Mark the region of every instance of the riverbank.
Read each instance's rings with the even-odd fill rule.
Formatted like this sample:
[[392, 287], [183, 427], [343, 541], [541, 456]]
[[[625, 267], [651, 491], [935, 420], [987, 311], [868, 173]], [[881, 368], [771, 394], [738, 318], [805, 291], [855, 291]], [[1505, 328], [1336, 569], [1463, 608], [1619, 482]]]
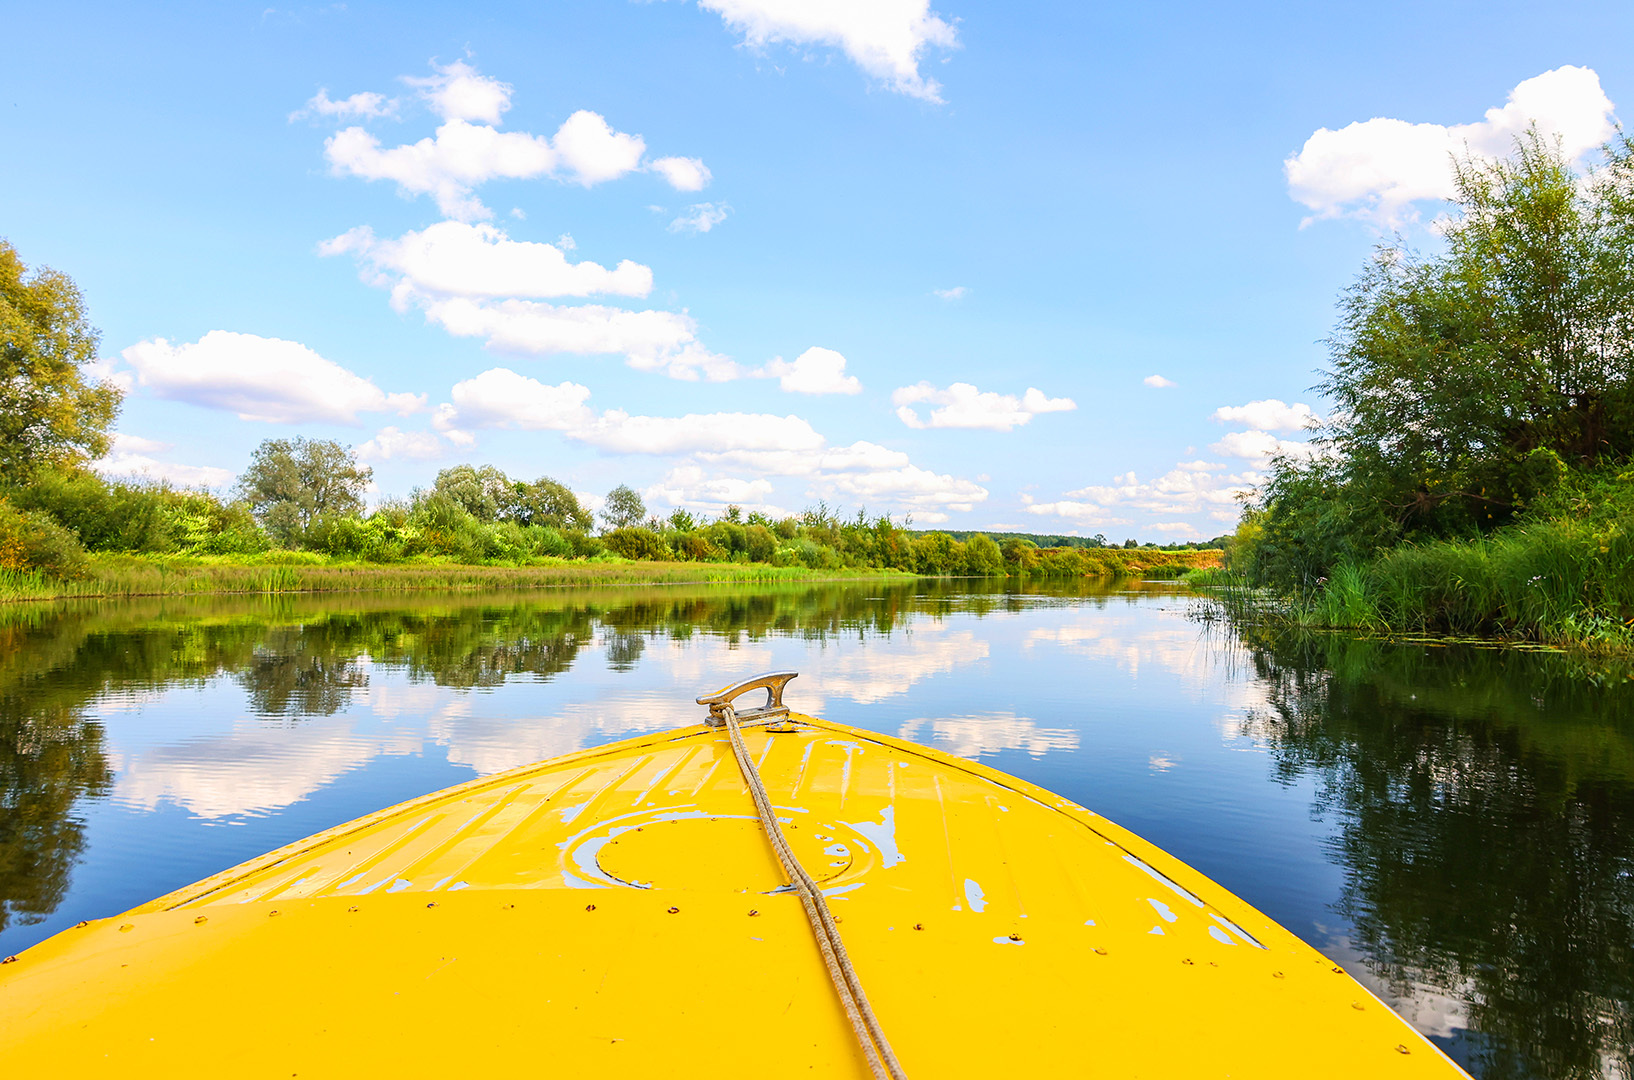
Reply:
[[[851, 567], [824, 569], [745, 562], [683, 562], [600, 557], [589, 559], [538, 559], [523, 565], [465, 564], [435, 557], [388, 564], [339, 559], [310, 552], [273, 552], [252, 556], [166, 556], [111, 554], [90, 555], [82, 575], [64, 581], [35, 571], [0, 570], [0, 601], [224, 594], [523, 590], [597, 585], [794, 583], [876, 579], [908, 580], [921, 576], [904, 570]], [[1155, 573], [1176, 575], [1186, 569], [1218, 564], [1220, 553], [1142, 549], [1075, 549], [1083, 552], [1035, 568], [1034, 574], [1116, 578]]]
[[[1233, 620], [1379, 636], [1424, 635], [1563, 647], [1605, 653], [1634, 654], [1634, 470], [1568, 473], [1557, 489], [1538, 499], [1515, 523], [1479, 538], [1398, 544], [1365, 559], [1341, 559], [1317, 579], [1284, 594], [1255, 586], [1250, 569], [1201, 571], [1185, 575], [1187, 583], [1206, 590]], [[1253, 539], [1247, 539], [1241, 564], [1251, 569]]]

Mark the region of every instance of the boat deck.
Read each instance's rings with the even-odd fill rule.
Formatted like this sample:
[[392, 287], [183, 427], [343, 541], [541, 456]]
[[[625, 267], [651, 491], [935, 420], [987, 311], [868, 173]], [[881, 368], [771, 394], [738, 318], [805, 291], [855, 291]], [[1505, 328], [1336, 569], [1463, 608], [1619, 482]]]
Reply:
[[[465, 784], [332, 829], [116, 917], [62, 933], [0, 969], [0, 1058], [19, 1065], [142, 1076], [197, 1072], [201, 1061], [233, 1062], [225, 1073], [309, 1076], [465, 1072], [867, 1075], [795, 895], [786, 890], [722, 731], [700, 726], [619, 743]], [[1002, 773], [902, 741], [799, 715], [745, 734], [794, 850], [823, 887], [870, 999], [909, 1074], [927, 1077], [1030, 1075], [1461, 1076], [1438, 1051], [1320, 954], [1202, 875], [1093, 812]]]

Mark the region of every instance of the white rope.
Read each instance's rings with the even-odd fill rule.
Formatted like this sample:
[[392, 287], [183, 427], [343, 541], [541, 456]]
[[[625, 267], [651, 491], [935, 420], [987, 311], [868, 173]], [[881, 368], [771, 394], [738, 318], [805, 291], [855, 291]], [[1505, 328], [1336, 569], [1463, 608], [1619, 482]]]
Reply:
[[817, 883], [807, 873], [788, 844], [758, 772], [746, 748], [734, 707], [725, 703], [719, 713], [726, 725], [736, 760], [775, 853], [803, 903], [822, 957], [875, 1080], [906, 1080], [906, 1076], [892, 1050], [848, 958], [837, 927]]

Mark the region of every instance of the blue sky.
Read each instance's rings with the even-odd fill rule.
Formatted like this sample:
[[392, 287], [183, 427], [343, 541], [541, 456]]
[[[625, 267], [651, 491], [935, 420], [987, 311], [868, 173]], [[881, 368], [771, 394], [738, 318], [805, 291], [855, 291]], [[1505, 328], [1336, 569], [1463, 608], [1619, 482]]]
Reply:
[[949, 526], [1184, 540], [1226, 532], [1273, 448], [1302, 441], [1335, 299], [1383, 235], [1430, 247], [1452, 150], [1502, 154], [1515, 131], [1536, 122], [1589, 159], [1627, 97], [1630, 12], [1623, 6], [1439, 5], [1122, 5], [790, 0], [587, 1], [520, 5], [33, 5], [5, 15], [15, 50], [0, 76], [7, 167], [0, 171], [0, 231], [25, 259], [72, 274], [104, 333], [100, 374], [130, 387], [108, 471], [228, 484], [263, 438], [308, 435], [352, 443], [375, 469], [377, 496], [404, 495], [458, 461], [491, 463], [522, 479], [549, 474], [592, 496], [629, 482], [654, 510], [834, 506]]

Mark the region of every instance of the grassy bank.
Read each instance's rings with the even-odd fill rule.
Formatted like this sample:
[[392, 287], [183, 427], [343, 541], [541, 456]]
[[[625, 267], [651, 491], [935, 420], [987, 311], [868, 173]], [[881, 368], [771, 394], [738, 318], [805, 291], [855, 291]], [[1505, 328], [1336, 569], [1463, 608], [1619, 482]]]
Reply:
[[1311, 628], [1390, 634], [1432, 634], [1488, 637], [1608, 651], [1634, 650], [1634, 469], [1570, 473], [1557, 489], [1535, 503], [1515, 523], [1478, 538], [1406, 544], [1387, 549], [1368, 560], [1341, 560], [1324, 576], [1287, 596], [1275, 598], [1248, 588], [1246, 582], [1224, 570], [1189, 575], [1188, 583], [1212, 589], [1228, 608], [1242, 615]]
[[[36, 571], [0, 570], [0, 601], [220, 594], [522, 590], [552, 587], [683, 583], [748, 584], [881, 578], [904, 579], [920, 576], [907, 571], [858, 567], [823, 569], [755, 563], [683, 562], [610, 558], [537, 560], [521, 566], [463, 564], [443, 559], [423, 559], [390, 564], [345, 560], [308, 552], [271, 552], [253, 556], [166, 556], [99, 554], [90, 556], [82, 575], [65, 581]], [[1068, 549], [1071, 555], [1043, 560], [1030, 573], [1112, 578], [1156, 574], [1171, 577], [1187, 568], [1217, 564], [1219, 551], [1160, 551], [1149, 549]]]

